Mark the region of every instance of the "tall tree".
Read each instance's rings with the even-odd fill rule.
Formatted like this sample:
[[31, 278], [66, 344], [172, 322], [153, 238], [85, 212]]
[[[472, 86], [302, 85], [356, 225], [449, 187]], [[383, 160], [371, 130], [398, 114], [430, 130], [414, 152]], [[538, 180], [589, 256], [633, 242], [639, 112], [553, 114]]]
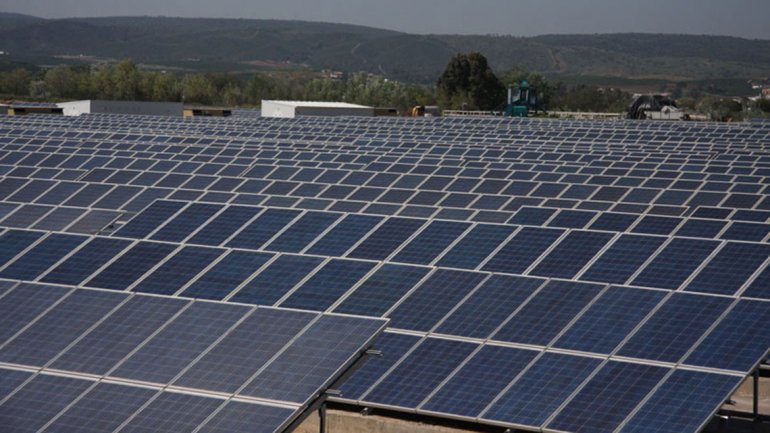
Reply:
[[121, 62], [115, 67], [113, 83], [114, 83], [114, 98], [120, 100], [135, 100], [140, 98], [141, 76], [139, 70], [132, 60], [128, 59]]
[[480, 110], [490, 110], [498, 108], [505, 100], [505, 88], [489, 66], [487, 60], [482, 54], [475, 52], [468, 54], [458, 54], [451, 59], [437, 83], [437, 91], [439, 104], [444, 108], [455, 109]]

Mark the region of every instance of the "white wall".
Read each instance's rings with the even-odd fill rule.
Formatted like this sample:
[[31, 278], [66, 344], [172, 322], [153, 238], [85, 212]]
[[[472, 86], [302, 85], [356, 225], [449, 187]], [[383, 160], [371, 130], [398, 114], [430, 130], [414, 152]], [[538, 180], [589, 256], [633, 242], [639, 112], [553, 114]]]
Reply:
[[183, 103], [152, 102], [130, 101], [117, 101], [85, 100], [56, 104], [63, 109], [65, 116], [77, 116], [90, 113], [117, 114], [154, 115], [165, 116], [183, 116]]

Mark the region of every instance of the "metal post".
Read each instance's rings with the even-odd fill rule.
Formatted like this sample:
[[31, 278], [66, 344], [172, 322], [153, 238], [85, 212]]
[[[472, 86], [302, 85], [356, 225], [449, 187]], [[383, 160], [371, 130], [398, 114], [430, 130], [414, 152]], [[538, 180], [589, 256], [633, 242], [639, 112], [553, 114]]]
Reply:
[[318, 410], [319, 416], [319, 433], [327, 433], [327, 428], [326, 421], [327, 423], [326, 414], [326, 405], [325, 403], [320, 406]]
[[759, 367], [753, 372], [753, 417], [755, 422], [759, 422]]

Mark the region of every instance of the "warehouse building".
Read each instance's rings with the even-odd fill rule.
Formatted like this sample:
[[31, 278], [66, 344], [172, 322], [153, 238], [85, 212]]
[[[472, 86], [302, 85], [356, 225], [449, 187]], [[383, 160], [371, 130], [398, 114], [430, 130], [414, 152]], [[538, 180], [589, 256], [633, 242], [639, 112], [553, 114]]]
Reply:
[[184, 108], [183, 103], [167, 102], [122, 101], [92, 100], [82, 100], [56, 104], [64, 110], [64, 116], [79, 116], [83, 114], [125, 114], [144, 115], [173, 116], [182, 117]]

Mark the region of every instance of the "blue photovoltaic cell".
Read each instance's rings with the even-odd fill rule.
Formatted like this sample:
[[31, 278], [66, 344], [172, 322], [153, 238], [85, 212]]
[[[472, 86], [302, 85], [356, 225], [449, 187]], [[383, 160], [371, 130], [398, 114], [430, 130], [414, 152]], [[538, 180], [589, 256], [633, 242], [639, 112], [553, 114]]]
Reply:
[[333, 380], [365, 349], [368, 342], [374, 339], [385, 326], [386, 321], [357, 317], [324, 315], [302, 334], [282, 353], [265, 368], [241, 393], [250, 396], [305, 404], [326, 385], [330, 385]]
[[439, 266], [466, 269], [474, 269], [480, 265], [516, 228], [512, 226], [494, 225], [481, 224], [476, 226], [468, 233], [450, 250], [441, 258], [437, 264]]
[[656, 312], [621, 348], [618, 355], [663, 361], [676, 362], [688, 352], [690, 348], [728, 307], [733, 301], [729, 299], [709, 296], [675, 293]]
[[469, 224], [465, 223], [442, 221], [432, 221], [429, 226], [424, 229], [395, 256], [393, 260], [397, 262], [401, 262], [426, 265], [431, 263], [456, 239], [466, 230]]
[[354, 374], [341, 385], [342, 398], [356, 400], [362, 396], [374, 383], [420, 340], [420, 337], [411, 335], [391, 333], [385, 332], [373, 342], [373, 348], [382, 352], [382, 357], [369, 357], [362, 368], [356, 370]]
[[104, 383], [100, 383], [69, 408], [43, 431], [50, 433], [81, 432], [86, 433], [101, 433], [115, 430], [144, 404], [152, 398], [158, 391], [150, 389]]
[[600, 370], [556, 416], [546, 427], [552, 429], [582, 433], [612, 433], [668, 372], [667, 368], [654, 366], [611, 361]]
[[729, 295], [734, 295], [766, 260], [770, 255], [770, 245], [729, 242], [720, 250], [686, 287], [685, 291], [691, 291]]
[[726, 369], [748, 373], [766, 355], [770, 346], [770, 335], [767, 331], [767, 325], [770, 321], [770, 303], [761, 301], [741, 300], [707, 336], [684, 361], [687, 364]]
[[20, 231], [10, 230], [0, 235], [0, 245], [3, 245], [0, 249], [0, 266], [2, 266], [24, 250], [41, 237], [43, 236], [43, 232]]
[[250, 249], [259, 249], [263, 244], [269, 240], [299, 215], [300, 211], [284, 209], [268, 209], [248, 225], [241, 230], [238, 234], [227, 243], [227, 247]]
[[57, 208], [48, 214], [31, 228], [34, 229], [49, 231], [61, 231], [84, 214], [86, 210], [79, 208]]
[[144, 238], [170, 218], [186, 204], [182, 202], [170, 201], [156, 201], [113, 234], [116, 236], [135, 238]]
[[23, 328], [67, 294], [71, 290], [61, 287], [27, 283], [22, 283], [0, 299], [0, 345]]
[[563, 231], [556, 229], [544, 229], [540, 228], [524, 227], [483, 266], [483, 270], [492, 272], [515, 273], [522, 273], [534, 262], [562, 235]]
[[308, 212], [286, 230], [267, 246], [264, 249], [283, 252], [292, 252], [296, 253], [301, 251], [319, 235], [336, 222], [340, 214], [324, 212]]
[[633, 233], [662, 235], [669, 235], [677, 228], [682, 221], [680, 218], [675, 218], [649, 215], [643, 217], [634, 227], [632, 230]]
[[224, 211], [203, 227], [189, 240], [189, 243], [199, 244], [213, 246], [217, 246], [221, 244], [242, 227], [263, 209], [259, 207], [233, 206], [229, 206]]
[[231, 401], [201, 428], [197, 433], [279, 433], [288, 420], [294, 415], [295, 411], [287, 408]]
[[33, 280], [46, 270], [70, 253], [78, 246], [87, 239], [86, 237], [60, 234], [55, 233], [50, 235], [12, 263], [0, 273], [0, 278], [23, 280]]
[[607, 354], [611, 353], [663, 298], [665, 293], [660, 291], [637, 289], [622, 287], [611, 287], [582, 315], [580, 319], [567, 330], [555, 343], [553, 347], [569, 349], [586, 352], [594, 352]]
[[528, 207], [523, 207], [517, 211], [513, 218], [508, 221], [510, 224], [529, 225], [542, 226], [556, 211], [555, 209]]
[[388, 264], [384, 264], [341, 303], [334, 311], [338, 313], [343, 313], [377, 317], [384, 314], [413, 287], [429, 273], [429, 268]]
[[765, 223], [759, 223], [741, 222], [735, 221], [728, 227], [720, 237], [722, 239], [741, 241], [760, 242], [770, 233], [770, 226]]
[[178, 380], [174, 384], [180, 386], [232, 393], [236, 391], [269, 360], [275, 355], [315, 318], [316, 314], [282, 310], [259, 308], [242, 322], [199, 360]]
[[83, 290], [77, 290], [62, 301], [0, 350], [0, 361], [35, 366], [44, 366], [72, 342], [113, 309], [125, 299], [124, 295], [110, 292]]
[[164, 392], [156, 399], [135, 416], [125, 427], [120, 430], [121, 433], [191, 433], [202, 423], [219, 407], [224, 404], [225, 400], [211, 398], [187, 394]]
[[[591, 302], [602, 289], [602, 286], [584, 283], [560, 281], [551, 281], [546, 285], [491, 338], [497, 340], [529, 344], [548, 345], [570, 321], [574, 319], [583, 308]], [[537, 326], [531, 325], [537, 322]]]
[[149, 336], [158, 330], [182, 308], [188, 303], [184, 300], [167, 298], [144, 296], [135, 296], [130, 299], [112, 314], [65, 352], [52, 364], [52, 368], [100, 375], [105, 374]]
[[218, 212], [223, 206], [203, 203], [193, 203], [185, 209], [152, 235], [151, 239], [172, 242], [181, 242]]
[[674, 238], [644, 269], [633, 281], [633, 285], [663, 288], [674, 290], [678, 288], [701, 264], [713, 251], [719, 244], [719, 242], [703, 240], [680, 238]]
[[281, 255], [239, 290], [230, 300], [236, 302], [264, 305], [273, 305], [323, 262], [322, 258], [306, 256], [286, 255]]
[[559, 243], [551, 252], [546, 255], [534, 269], [531, 274], [556, 278], [564, 278], [571, 279], [613, 238], [612, 234], [600, 232], [572, 231], [563, 239]]
[[436, 329], [437, 333], [470, 337], [486, 339], [494, 331], [543, 284], [545, 280], [533, 278], [493, 275], [486, 281], [456, 310]]
[[249, 311], [249, 307], [196, 301], [136, 352], [121, 364], [119, 368], [110, 374], [111, 376], [128, 378], [145, 382], [168, 383], [228, 330]]
[[570, 395], [601, 363], [600, 359], [553, 353], [545, 353], [507, 390], [500, 397], [487, 411], [481, 414], [482, 419], [495, 420], [513, 424], [540, 427], [548, 418]]
[[116, 290], [124, 290], [127, 288], [158, 263], [175, 250], [175, 246], [170, 244], [150, 242], [140, 242], [134, 246], [122, 255], [115, 261], [86, 283], [88, 286]]
[[474, 343], [429, 338], [423, 342], [363, 398], [364, 401], [408, 408], [413, 408], [418, 405], [453, 371], [478, 347]]
[[4, 399], [8, 395], [10, 394], [32, 376], [32, 373], [23, 371], [4, 369], [0, 369], [0, 400]]
[[638, 215], [619, 213], [606, 212], [600, 214], [594, 221], [589, 228], [593, 230], [602, 230], [620, 232], [626, 231], [637, 219]]
[[383, 218], [366, 215], [359, 215], [351, 214], [338, 223], [330, 231], [314, 244], [307, 252], [311, 254], [334, 256], [342, 256], [354, 245], [358, 242], [378, 224]]
[[637, 413], [620, 429], [621, 433], [696, 433], [710, 417], [714, 413], [718, 410], [729, 397], [731, 392], [743, 381], [742, 377], [683, 370], [677, 370], [659, 387], [648, 401], [644, 403]]
[[4, 431], [16, 433], [35, 433], [91, 386], [94, 382], [63, 377], [43, 375], [38, 375], [30, 382], [0, 406], [0, 424]]
[[539, 352], [531, 350], [526, 350], [486, 345], [478, 352], [445, 384], [420, 409], [428, 411], [439, 412], [470, 417], [477, 417], [512, 380], [530, 363]]
[[231, 252], [194, 281], [181, 295], [196, 298], [220, 300], [226, 297], [241, 284], [271, 259], [272, 255], [264, 253], [237, 251]]
[[370, 262], [364, 262], [340, 259], [333, 259], [313, 274], [311, 278], [296, 289], [280, 306], [290, 308], [305, 309], [317, 311], [325, 311], [373, 268], [375, 264]]
[[127, 247], [132, 241], [115, 239], [101, 238], [94, 238], [81, 248], [74, 254], [47, 274], [41, 280], [44, 282], [77, 285], [81, 283], [89, 276]]
[[720, 233], [726, 224], [724, 221], [691, 219], [687, 219], [683, 225], [679, 229], [676, 233], [677, 236], [698, 237], [700, 238], [713, 239]]
[[191, 279], [199, 273], [226, 251], [222, 249], [188, 246], [178, 252], [134, 287], [132, 291], [169, 295], [173, 295]]
[[453, 308], [478, 285], [483, 281], [486, 276], [479, 273], [439, 269], [403, 301], [393, 312], [387, 315], [391, 318], [390, 327], [397, 328], [424, 331], [429, 331]]
[[665, 242], [666, 238], [662, 237], [623, 234], [600, 256], [594, 262], [585, 273], [580, 276], [580, 280], [595, 281], [622, 284], [630, 278], [655, 252]]
[[752, 297], [766, 299], [770, 299], [770, 266], [768, 266], [757, 276], [742, 294], [745, 297]]
[[390, 218], [370, 235], [349, 254], [350, 257], [373, 260], [384, 260], [424, 224], [424, 220], [400, 218]]

